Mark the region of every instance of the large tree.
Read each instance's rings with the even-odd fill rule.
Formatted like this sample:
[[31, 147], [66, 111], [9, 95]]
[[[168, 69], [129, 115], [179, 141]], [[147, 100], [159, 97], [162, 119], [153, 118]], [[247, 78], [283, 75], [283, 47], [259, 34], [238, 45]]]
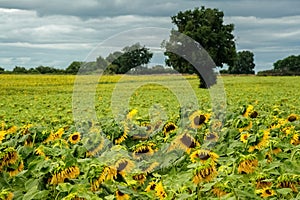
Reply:
[[237, 55], [236, 59], [233, 65], [229, 67], [228, 71], [232, 74], [252, 74], [256, 73], [254, 71], [255, 66], [254, 59], [254, 54], [250, 51], [240, 51], [242, 52], [238, 52]]
[[131, 69], [148, 63], [154, 54], [149, 51], [149, 49], [144, 46], [142, 46], [138, 43], [134, 44], [135, 45], [124, 47], [121, 52], [117, 51], [109, 55], [106, 59], [107, 61], [111, 63], [113, 67], [109, 66], [108, 68], [111, 70], [114, 69], [116, 74], [123, 74], [127, 72]]
[[[208, 88], [216, 83], [216, 77], [214, 73], [213, 68], [217, 66], [222, 68], [223, 64], [233, 65], [236, 55], [236, 51], [233, 33], [234, 28], [234, 24], [224, 24], [223, 19], [224, 15], [223, 12], [216, 9], [201, 7], [201, 9], [197, 8], [178, 13], [177, 15], [171, 17], [172, 21], [177, 27], [178, 30], [172, 30], [170, 39], [163, 44], [166, 48], [165, 56], [167, 56], [166, 65], [171, 66], [180, 73], [196, 73], [200, 79], [200, 88]], [[188, 42], [185, 45], [185, 42], [178, 42], [178, 37], [172, 37], [177, 31], [191, 38], [199, 44], [195, 44]], [[214, 62], [214, 66], [208, 61], [209, 59], [203, 52], [199, 54], [190, 51], [196, 47], [198, 45], [198, 49], [205, 49]], [[183, 56], [167, 50], [172, 48], [181, 49], [181, 53], [185, 51], [186, 57], [189, 57], [189, 61]], [[201, 58], [198, 58], [200, 54]]]

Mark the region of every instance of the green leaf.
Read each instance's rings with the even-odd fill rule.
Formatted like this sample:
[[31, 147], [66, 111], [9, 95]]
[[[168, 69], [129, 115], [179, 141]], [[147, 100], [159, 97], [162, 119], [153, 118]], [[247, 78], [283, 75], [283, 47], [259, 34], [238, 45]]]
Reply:
[[280, 188], [282, 189], [277, 189], [276, 192], [283, 195], [286, 195], [292, 192], [292, 189], [290, 188]]

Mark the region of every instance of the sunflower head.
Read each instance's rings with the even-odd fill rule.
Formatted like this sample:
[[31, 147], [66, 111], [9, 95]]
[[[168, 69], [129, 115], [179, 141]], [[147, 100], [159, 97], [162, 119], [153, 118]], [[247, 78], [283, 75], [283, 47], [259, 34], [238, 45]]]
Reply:
[[69, 141], [73, 144], [75, 144], [79, 142], [81, 138], [80, 133], [79, 132], [75, 132], [69, 136]]
[[212, 152], [209, 150], [205, 150], [199, 149], [201, 150], [197, 150], [193, 152], [190, 156], [191, 161], [194, 162], [200, 161], [200, 162], [204, 163], [208, 160], [210, 159], [212, 163], [218, 162], [217, 161], [217, 160], [219, 157], [216, 153]]
[[242, 135], [241, 133], [240, 139], [243, 143], [247, 143], [248, 139], [250, 135], [249, 133], [243, 133]]
[[250, 155], [242, 156], [240, 159], [239, 165], [238, 168], [238, 173], [242, 174], [243, 173], [249, 174], [254, 172], [256, 168], [258, 165], [258, 161], [255, 154], [248, 154]]
[[136, 145], [134, 149], [133, 156], [136, 159], [140, 159], [146, 156], [150, 156], [153, 155], [154, 151], [154, 150], [155, 149], [151, 148], [155, 146], [154, 143], [141, 143], [137, 145]]
[[181, 149], [185, 151], [189, 154], [191, 150], [192, 149], [196, 147], [200, 146], [200, 145], [191, 135], [187, 133], [184, 133], [180, 135], [176, 137], [176, 138], [171, 144], [168, 150], [168, 151], [173, 150], [177, 148]]
[[193, 180], [194, 184], [198, 184], [202, 182], [210, 182], [215, 176], [216, 178], [217, 172], [216, 168], [214, 164], [210, 162], [209, 162], [202, 165], [201, 165], [195, 169], [193, 174], [194, 174]]
[[293, 122], [297, 120], [298, 118], [299, 117], [295, 114], [290, 114], [287, 119], [289, 122]]
[[192, 128], [199, 128], [206, 123], [207, 123], [210, 117], [210, 114], [204, 114], [199, 111], [195, 111], [189, 118], [191, 125]]
[[116, 162], [115, 167], [117, 171], [118, 174], [119, 172], [119, 174], [124, 176], [127, 174], [125, 173], [131, 171], [134, 166], [134, 164], [131, 160], [127, 159], [123, 158], [125, 159], [121, 159]]
[[270, 187], [267, 187], [263, 188], [259, 190], [256, 191], [256, 193], [261, 194], [261, 197], [264, 198], [272, 197], [272, 196], [276, 195], [276, 192], [272, 189]]
[[206, 134], [204, 139], [207, 141], [213, 142], [217, 142], [219, 138], [217, 134], [218, 133], [212, 132], [210, 132]]
[[167, 122], [163, 127], [163, 132], [164, 136], [166, 136], [170, 133], [176, 130], [177, 128], [177, 126], [172, 122]]
[[129, 200], [130, 198], [130, 196], [128, 194], [124, 193], [119, 190], [117, 190], [116, 193], [116, 199], [119, 200]]

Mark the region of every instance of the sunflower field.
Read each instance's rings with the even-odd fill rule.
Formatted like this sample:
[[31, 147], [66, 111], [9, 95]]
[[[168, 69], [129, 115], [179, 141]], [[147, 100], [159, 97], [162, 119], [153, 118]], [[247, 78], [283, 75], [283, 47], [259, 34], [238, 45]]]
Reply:
[[[176, 95], [169, 89], [154, 82], [172, 82], [181, 93], [186, 89], [176, 75], [148, 76], [102, 76], [97, 85], [94, 102], [97, 120], [88, 120], [74, 123], [72, 99], [75, 76], [49, 75], [0, 75], [0, 199], [62, 199], [66, 200], [79, 199], [115, 199], [119, 200], [136, 199], [289, 199], [300, 199], [300, 122], [299, 77], [276, 77], [230, 76], [223, 77], [227, 108], [217, 113], [212, 107], [212, 101], [208, 90], [198, 88], [198, 80], [196, 76], [184, 76], [195, 93], [199, 106], [196, 110], [193, 105], [180, 105]], [[114, 116], [112, 97], [117, 84], [134, 83], [132, 82], [147, 81], [133, 91], [128, 103], [128, 107]], [[128, 101], [121, 98], [117, 100], [123, 102]]]

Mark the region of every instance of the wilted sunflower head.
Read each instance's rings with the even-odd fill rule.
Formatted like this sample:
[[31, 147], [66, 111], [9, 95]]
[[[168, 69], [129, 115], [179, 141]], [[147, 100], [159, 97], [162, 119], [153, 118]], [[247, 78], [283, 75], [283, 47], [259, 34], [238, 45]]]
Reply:
[[79, 142], [81, 138], [80, 133], [79, 132], [75, 132], [69, 136], [69, 141], [73, 144], [75, 144]]
[[153, 155], [154, 151], [155, 150], [151, 147], [155, 146], [154, 143], [143, 143], [136, 145], [134, 149], [133, 156], [136, 159], [140, 159], [145, 156], [149, 156]]
[[116, 199], [119, 200], [129, 200], [130, 198], [130, 196], [129, 195], [124, 193], [119, 190], [117, 190], [116, 193]]
[[177, 148], [181, 149], [185, 151], [189, 154], [191, 150], [192, 149], [200, 145], [191, 135], [187, 133], [184, 133], [180, 135], [176, 137], [176, 138], [171, 144], [168, 150], [169, 151], [173, 150]]
[[134, 164], [131, 160], [124, 158], [119, 160], [118, 160], [115, 165], [115, 167], [117, 171], [117, 173], [119, 173], [121, 175], [126, 175], [126, 172], [131, 171], [134, 166]]
[[211, 162], [216, 162], [219, 157], [216, 153], [212, 152], [209, 150], [199, 149], [201, 150], [197, 150], [193, 152], [190, 156], [191, 161], [194, 162], [199, 161], [203, 163], [204, 163], [209, 159], [211, 159]]
[[204, 139], [211, 142], [217, 142], [219, 138], [217, 134], [218, 133], [212, 132], [210, 132], [206, 134]]
[[211, 114], [203, 114], [199, 111], [194, 111], [196, 112], [193, 112], [191, 116], [189, 118], [191, 123], [191, 127], [194, 128], [199, 128], [203, 125], [208, 122], [210, 115]]

